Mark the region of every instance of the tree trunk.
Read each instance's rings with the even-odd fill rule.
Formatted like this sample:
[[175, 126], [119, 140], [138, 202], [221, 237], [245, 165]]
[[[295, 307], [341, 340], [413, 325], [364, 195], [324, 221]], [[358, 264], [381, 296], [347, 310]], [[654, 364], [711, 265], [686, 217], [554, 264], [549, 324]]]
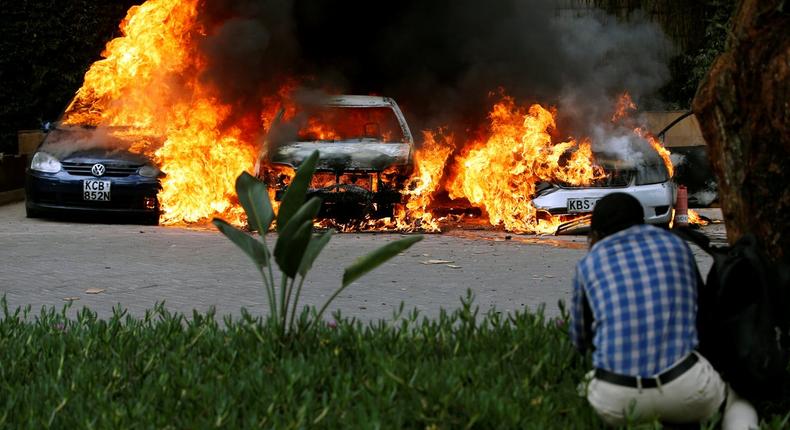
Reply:
[[728, 240], [732, 243], [745, 234], [754, 233], [773, 259], [790, 258], [790, 0], [742, 0], [737, 10], [725, 52], [713, 64], [707, 76], [700, 86], [693, 102], [693, 109], [709, 147], [710, 158], [718, 179], [720, 200], [728, 233]]

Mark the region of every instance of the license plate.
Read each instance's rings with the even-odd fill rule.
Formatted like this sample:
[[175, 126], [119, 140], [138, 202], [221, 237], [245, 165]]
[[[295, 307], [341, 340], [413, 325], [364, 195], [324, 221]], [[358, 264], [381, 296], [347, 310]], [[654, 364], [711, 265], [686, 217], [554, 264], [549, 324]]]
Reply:
[[83, 199], [91, 201], [110, 201], [110, 195], [111, 181], [97, 180], [83, 180]]
[[569, 198], [567, 201], [567, 209], [569, 213], [579, 213], [592, 212], [599, 198]]

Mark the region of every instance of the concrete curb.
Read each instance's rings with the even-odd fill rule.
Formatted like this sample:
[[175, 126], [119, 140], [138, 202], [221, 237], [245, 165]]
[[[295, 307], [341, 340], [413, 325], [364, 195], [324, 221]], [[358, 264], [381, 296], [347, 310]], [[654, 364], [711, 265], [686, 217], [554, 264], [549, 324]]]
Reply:
[[4, 205], [21, 201], [25, 200], [25, 191], [22, 187], [18, 189], [10, 190], [8, 191], [0, 192], [0, 205]]

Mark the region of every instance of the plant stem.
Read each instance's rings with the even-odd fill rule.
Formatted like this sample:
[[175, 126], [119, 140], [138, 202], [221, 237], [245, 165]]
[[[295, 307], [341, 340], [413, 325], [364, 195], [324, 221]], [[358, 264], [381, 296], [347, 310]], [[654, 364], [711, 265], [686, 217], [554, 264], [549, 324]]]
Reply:
[[[314, 320], [314, 321], [318, 321], [321, 320], [322, 315], [331, 302], [349, 285], [345, 285], [347, 286], [342, 286], [336, 290], [330, 298], [326, 301], [317, 314]], [[308, 322], [308, 329], [310, 325]]]
[[259, 270], [263, 280], [267, 295], [270, 314], [275, 318], [277, 314], [275, 298], [273, 294], [273, 288], [268, 281], [265, 272], [264, 268], [259, 268]]
[[286, 325], [288, 318], [288, 313], [287, 313], [290, 302], [294, 284], [295, 282], [295, 278], [292, 278], [290, 284], [287, 289], [286, 297], [283, 303], [282, 323], [283, 327], [283, 331], [285, 331]]
[[[289, 278], [283, 273], [281, 278], [280, 289], [280, 309], [282, 314], [285, 314], [285, 295], [287, 284]], [[280, 328], [283, 330], [282, 334], [284, 334], [284, 327]]]
[[266, 241], [265, 232], [259, 232], [260, 239], [265, 249], [264, 257], [265, 265], [267, 266], [269, 274], [269, 282], [267, 283], [265, 279], [265, 274], [262, 269], [261, 271], [267, 289], [267, 293], [272, 311], [271, 317], [277, 320], [277, 314], [278, 316], [276, 299], [275, 284], [272, 268], [272, 261], [270, 257], [269, 250]]
[[289, 330], [293, 329], [294, 320], [303, 284], [304, 284], [305, 278], [306, 277], [302, 276], [296, 291], [292, 305], [292, 307], [289, 325]]

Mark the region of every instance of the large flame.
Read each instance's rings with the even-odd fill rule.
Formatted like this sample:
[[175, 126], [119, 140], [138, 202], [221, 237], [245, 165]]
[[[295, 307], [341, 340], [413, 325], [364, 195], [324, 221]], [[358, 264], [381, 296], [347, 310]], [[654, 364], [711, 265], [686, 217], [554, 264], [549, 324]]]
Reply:
[[[209, 33], [198, 18], [199, 0], [149, 0], [139, 6], [132, 7], [121, 24], [122, 36], [109, 42], [102, 56], [87, 72], [83, 84], [64, 115], [64, 123], [104, 127], [111, 133], [127, 136], [155, 136], [151, 139], [137, 139], [131, 150], [148, 155], [165, 174], [159, 196], [163, 224], [199, 222], [218, 215], [238, 224], [243, 223], [243, 213], [235, 197], [234, 182], [239, 172], [265, 169], [258, 144], [281, 112], [287, 118], [294, 115], [294, 103], [288, 101], [299, 80], [291, 79], [281, 83], [279, 92], [262, 98], [258, 111], [245, 115], [231, 114], [231, 107], [222, 103], [215, 88], [199, 78], [208, 63], [199, 48], [201, 39]], [[447, 191], [452, 199], [464, 199], [482, 210], [491, 224], [516, 232], [553, 232], [562, 219], [538, 213], [531, 202], [538, 183], [542, 181], [584, 186], [606, 174], [594, 164], [590, 139], [568, 139], [558, 142], [554, 111], [539, 105], [521, 106], [512, 98], [504, 95], [489, 113], [487, 126], [467, 125], [467, 129], [483, 129], [478, 138], [462, 142], [442, 130], [424, 131], [414, 158], [414, 171], [403, 192], [404, 204], [395, 210], [395, 219], [363, 221], [358, 228], [438, 231], [439, 221], [432, 211], [433, 198], [441, 191]], [[664, 159], [671, 174], [672, 166], [668, 151], [649, 133], [636, 129], [637, 134], [650, 142]], [[612, 122], [620, 121], [635, 105], [626, 93], [618, 103]], [[329, 137], [336, 132], [317, 123], [309, 125], [320, 137]], [[273, 175], [287, 182], [293, 172], [280, 169]]]
[[589, 141], [578, 142], [572, 139], [554, 144], [550, 132], [556, 128], [554, 113], [537, 104], [532, 105], [526, 110], [515, 103], [513, 98], [505, 96], [502, 101], [496, 104], [490, 114], [490, 133], [487, 138], [474, 143], [456, 160], [457, 174], [447, 185], [452, 198], [465, 198], [474, 205], [482, 208], [487, 212], [491, 225], [503, 225], [506, 230], [517, 232], [554, 232], [558, 220], [540, 220], [531, 200], [535, 193], [536, 185], [539, 181], [559, 181], [573, 185], [584, 185], [604, 175], [602, 170], [594, 165]]
[[213, 90], [198, 79], [199, 71], [205, 68], [205, 59], [198, 50], [196, 40], [206, 32], [197, 21], [197, 0], [151, 0], [131, 8], [121, 25], [122, 36], [108, 43], [103, 54], [104, 59], [93, 64], [85, 76], [84, 83], [64, 115], [64, 123], [105, 127], [122, 126], [137, 133], [162, 137], [161, 143], [138, 146], [136, 150], [152, 157], [166, 175], [162, 182], [163, 189], [159, 196], [163, 223], [196, 222], [218, 214], [238, 222], [242, 213], [234, 197], [234, 181], [239, 172], [250, 169], [255, 159], [255, 149], [250, 138], [238, 124], [227, 124], [230, 108], [219, 102]]
[[396, 223], [398, 228], [404, 230], [420, 229], [426, 231], [439, 231], [439, 225], [429, 208], [435, 194], [439, 189], [440, 182], [449, 156], [454, 148], [453, 135], [447, 135], [445, 131], [441, 129], [433, 132], [427, 130], [423, 134], [423, 144], [420, 150], [415, 155], [415, 170], [410, 181], [411, 186], [404, 191], [408, 202], [396, 214]]

